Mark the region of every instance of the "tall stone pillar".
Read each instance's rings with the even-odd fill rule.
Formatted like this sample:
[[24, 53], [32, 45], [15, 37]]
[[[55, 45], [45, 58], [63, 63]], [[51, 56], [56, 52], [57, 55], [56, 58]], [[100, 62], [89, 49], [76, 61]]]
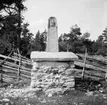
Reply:
[[49, 52], [59, 52], [58, 43], [58, 30], [57, 21], [55, 17], [50, 17], [48, 21], [48, 29], [47, 40], [47, 44], [46, 51]]

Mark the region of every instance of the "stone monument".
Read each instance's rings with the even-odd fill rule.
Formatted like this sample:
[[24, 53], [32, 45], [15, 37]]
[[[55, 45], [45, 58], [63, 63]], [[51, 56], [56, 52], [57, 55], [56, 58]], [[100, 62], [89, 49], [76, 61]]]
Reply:
[[58, 52], [59, 51], [58, 46], [58, 30], [57, 21], [55, 17], [50, 17], [48, 21], [48, 29], [47, 40], [47, 44], [46, 51], [49, 52]]
[[31, 88], [35, 89], [36, 90], [41, 90], [45, 92], [46, 94], [50, 94], [57, 93], [57, 94], [62, 93], [73, 88], [75, 84], [74, 76], [73, 72], [74, 62], [75, 59], [76, 61], [77, 57], [74, 53], [70, 52], [58, 52], [58, 27], [57, 22], [55, 17], [50, 17], [48, 21], [48, 26], [47, 45], [46, 52], [39, 52], [35, 51], [31, 52], [31, 58], [33, 62], [33, 67], [31, 71]]

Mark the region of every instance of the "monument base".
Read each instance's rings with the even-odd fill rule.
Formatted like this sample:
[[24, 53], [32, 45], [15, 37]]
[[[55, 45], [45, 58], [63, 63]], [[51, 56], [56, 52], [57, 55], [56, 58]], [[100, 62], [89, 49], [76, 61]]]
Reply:
[[60, 93], [62, 94], [63, 93], [67, 90], [71, 90], [75, 85], [74, 74], [73, 75], [74, 60], [78, 58], [77, 57], [76, 55], [72, 53], [62, 52], [32, 52], [31, 55], [31, 57], [33, 61], [33, 67], [31, 73], [31, 88], [34, 88], [38, 90], [41, 90], [47, 94]]

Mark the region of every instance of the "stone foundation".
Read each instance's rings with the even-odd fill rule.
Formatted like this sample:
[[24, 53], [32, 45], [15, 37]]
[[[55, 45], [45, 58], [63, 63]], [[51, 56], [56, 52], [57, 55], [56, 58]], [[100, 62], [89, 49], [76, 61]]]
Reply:
[[33, 66], [31, 74], [31, 88], [36, 88], [34, 89], [40, 90], [46, 93], [47, 94], [52, 94], [56, 93], [57, 94], [61, 93], [61, 94], [72, 89], [75, 85], [74, 77], [72, 71], [73, 73], [74, 61], [65, 61], [67, 62], [59, 61], [58, 62], [54, 61], [49, 62], [47, 61], [35, 61], [37, 62], [33, 62]]

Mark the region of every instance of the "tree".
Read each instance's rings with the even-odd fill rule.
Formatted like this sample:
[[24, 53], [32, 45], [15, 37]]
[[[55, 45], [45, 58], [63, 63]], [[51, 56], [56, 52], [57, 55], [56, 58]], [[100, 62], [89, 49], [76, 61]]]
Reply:
[[65, 33], [59, 37], [59, 45], [60, 51], [71, 51], [75, 53], [84, 53], [87, 48], [89, 54], [92, 54], [93, 52], [93, 51], [92, 47], [94, 42], [89, 39], [90, 35], [90, 33], [89, 32], [85, 32], [83, 35], [81, 32], [80, 26], [79, 28], [77, 25], [75, 25], [70, 28], [70, 32], [66, 34], [67, 33]]
[[21, 45], [20, 50], [21, 48], [21, 54], [25, 56], [29, 56], [32, 49], [31, 48], [32, 43], [32, 39], [34, 35], [30, 32], [28, 28], [29, 24], [27, 23], [26, 23], [22, 25], [22, 31], [20, 45]]
[[64, 35], [60, 37], [60, 41], [62, 37], [63, 41], [59, 43], [60, 47], [60, 49], [63, 49], [61, 46], [62, 43], [64, 47], [65, 45], [64, 51], [66, 47], [66, 51], [68, 51], [77, 52], [78, 48], [78, 46], [81, 46], [80, 41], [81, 31], [80, 27], [79, 27], [76, 25], [75, 25], [70, 28], [70, 32], [66, 34], [64, 34]]
[[[1, 0], [0, 3], [0, 11], [2, 14], [0, 16], [0, 36], [3, 43], [2, 43], [5, 47], [5, 48], [9, 48], [13, 46], [16, 48], [19, 48], [20, 44], [21, 29], [21, 25], [22, 21], [21, 10], [22, 12], [25, 8], [23, 4], [24, 0]], [[4, 39], [6, 36], [7, 40], [7, 41], [4, 41], [3, 37]], [[4, 42], [8, 43], [6, 45]], [[9, 45], [10, 45], [10, 47], [6, 46]]]
[[16, 17], [14, 16], [5, 16], [3, 19], [2, 23], [1, 21], [2, 26], [0, 32], [0, 37], [2, 44], [1, 46], [4, 46], [4, 52], [8, 52], [9, 51], [10, 52], [13, 46], [14, 47], [15, 47], [17, 42], [16, 40], [17, 38], [17, 27], [15, 26], [16, 22]]
[[40, 43], [40, 31], [37, 32], [32, 44], [32, 50], [35, 51], [42, 51], [42, 47]]
[[107, 27], [106, 27], [103, 32], [102, 35], [104, 42], [107, 41]]
[[89, 54], [93, 54], [93, 44], [94, 42], [89, 39], [90, 35], [90, 33], [88, 32], [86, 32], [84, 33], [83, 34], [81, 37], [82, 45], [83, 45], [82, 48], [83, 54], [87, 48], [87, 53]]
[[63, 35], [62, 33], [58, 40], [59, 42], [59, 51], [66, 51], [64, 52], [68, 51], [68, 49], [67, 44], [68, 46], [67, 34], [65, 32]]
[[89, 39], [90, 35], [90, 33], [89, 32], [85, 32], [81, 37], [82, 41], [83, 40]]
[[46, 49], [46, 45], [47, 35], [47, 31], [45, 30], [44, 32], [40, 33], [40, 31], [37, 32], [35, 37], [32, 42], [32, 50], [35, 51], [45, 51]]
[[96, 46], [96, 54], [106, 56], [107, 54], [107, 27], [106, 27], [103, 32], [98, 38], [96, 41], [95, 48]]
[[45, 29], [45, 31], [41, 33], [40, 38], [40, 43], [42, 47], [42, 51], [45, 51], [46, 50], [46, 46], [47, 36], [47, 31]]

